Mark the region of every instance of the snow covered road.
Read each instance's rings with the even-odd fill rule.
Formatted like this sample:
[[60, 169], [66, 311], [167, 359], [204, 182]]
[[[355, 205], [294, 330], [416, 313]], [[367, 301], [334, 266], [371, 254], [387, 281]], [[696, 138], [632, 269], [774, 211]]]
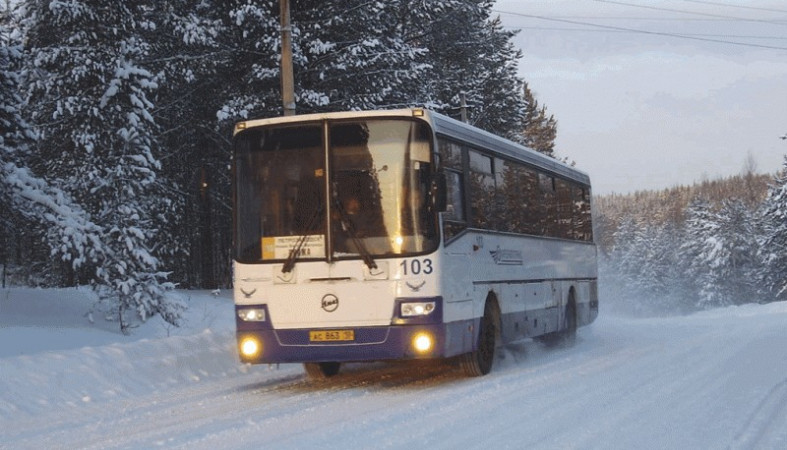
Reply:
[[634, 319], [602, 315], [592, 326], [580, 329], [575, 347], [551, 350], [530, 341], [504, 349], [490, 376], [468, 379], [446, 364], [393, 364], [351, 365], [327, 382], [308, 381], [299, 365], [245, 367], [237, 363], [232, 330], [206, 331], [191, 335], [46, 352], [0, 358], [0, 448], [296, 448], [529, 448], [678, 449], [693, 448], [772, 449], [787, 448], [787, 303], [730, 308], [678, 318]]

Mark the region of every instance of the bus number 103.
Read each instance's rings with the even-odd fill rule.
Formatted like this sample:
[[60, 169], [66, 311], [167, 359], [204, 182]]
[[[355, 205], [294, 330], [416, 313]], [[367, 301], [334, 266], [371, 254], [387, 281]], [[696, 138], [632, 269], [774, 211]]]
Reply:
[[426, 275], [431, 274], [433, 271], [432, 260], [428, 258], [422, 260], [416, 259], [407, 259], [403, 260], [400, 264], [404, 276], [425, 274]]

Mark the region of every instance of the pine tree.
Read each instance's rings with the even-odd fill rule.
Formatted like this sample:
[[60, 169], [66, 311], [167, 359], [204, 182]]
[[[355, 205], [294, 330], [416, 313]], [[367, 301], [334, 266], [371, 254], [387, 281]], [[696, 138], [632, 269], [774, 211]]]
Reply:
[[409, 41], [428, 49], [428, 62], [431, 66], [425, 77], [418, 81], [413, 101], [422, 102], [441, 113], [458, 118], [463, 94], [468, 106], [468, 121], [475, 126], [516, 141], [521, 141], [521, 130], [525, 105], [521, 95], [522, 81], [517, 75], [518, 63], [521, 54], [510, 41], [516, 32], [504, 31], [498, 17], [492, 17], [493, 1], [445, 0], [440, 2], [424, 2], [422, 10], [419, 2], [401, 2], [412, 11], [404, 17], [403, 31], [409, 36]]
[[32, 131], [21, 115], [20, 108], [22, 101], [19, 91], [20, 84], [18, 71], [22, 61], [21, 44], [18, 40], [18, 36], [12, 36], [12, 30], [7, 26], [10, 20], [10, 13], [3, 11], [0, 17], [0, 155], [4, 162], [14, 162], [19, 148], [24, 146], [34, 139]]
[[759, 242], [759, 259], [762, 264], [762, 269], [760, 279], [762, 283], [762, 290], [767, 299], [782, 300], [787, 300], [787, 158], [786, 156], [781, 171], [775, 178], [773, 183], [763, 204], [762, 213], [762, 235]]
[[416, 43], [408, 42], [397, 19], [405, 2], [400, 1], [372, 2], [360, 0], [314, 0], [298, 2], [293, 13], [293, 19], [299, 31], [297, 39], [300, 43], [298, 47], [302, 60], [296, 63], [296, 82], [300, 104], [307, 111], [357, 110], [408, 106], [412, 104], [407, 87], [423, 79], [427, 74], [426, 50]]
[[523, 121], [524, 127], [522, 131], [522, 143], [531, 148], [546, 155], [554, 157], [554, 150], [555, 140], [557, 133], [557, 122], [553, 115], [547, 116], [545, 105], [540, 107], [528, 85], [525, 81], [523, 89], [523, 94], [525, 105], [526, 104]]
[[142, 38], [140, 30], [152, 25], [142, 20], [144, 10], [141, 4], [104, 0], [57, 2], [32, 0], [26, 4], [25, 19], [28, 31], [29, 56], [32, 66], [29, 72], [31, 117], [41, 131], [34, 170], [72, 197], [100, 228], [104, 252], [95, 264], [91, 281], [102, 296], [116, 306], [121, 329], [126, 332], [131, 324], [126, 314], [129, 310], [143, 320], [158, 313], [170, 323], [177, 323], [183, 305], [169, 301], [166, 292], [172, 286], [160, 270], [156, 254], [165, 243], [158, 236], [162, 213], [170, 207], [158, 175], [160, 164], [154, 153], [156, 125], [152, 115], [153, 105], [149, 98], [158, 86], [156, 77], [139, 63], [148, 56], [149, 46]]
[[628, 310], [640, 311], [644, 307], [638, 287], [639, 271], [639, 262], [638, 249], [635, 243], [639, 232], [639, 226], [633, 218], [627, 217], [620, 224], [614, 234], [614, 246], [610, 252], [609, 258], [602, 259], [600, 269], [602, 273], [600, 275], [605, 282], [605, 288], [610, 292], [613, 302], [619, 302]]
[[[426, 50], [406, 39], [397, 20], [404, 6], [404, 1], [370, 2], [358, 0], [303, 0], [293, 4], [291, 10], [293, 33], [293, 56], [297, 113], [371, 109], [409, 106], [413, 104], [409, 89], [422, 79], [428, 66], [425, 58]], [[282, 115], [279, 64], [280, 40], [278, 2], [268, 1], [252, 4], [243, 3], [231, 8], [229, 14], [235, 21], [229, 24], [230, 36], [243, 36], [234, 43], [237, 57], [232, 63], [239, 83], [233, 86], [220, 112], [220, 118], [232, 119]]]
[[[246, 89], [246, 74], [261, 61], [276, 56], [264, 48], [255, 49], [250, 37], [259, 26], [257, 13], [264, 3], [256, 2], [213, 0], [162, 0], [151, 3], [147, 15], [156, 26], [145, 28], [145, 35], [151, 44], [151, 71], [158, 75], [156, 122], [159, 127], [158, 141], [168, 156], [161, 158], [163, 174], [178, 187], [169, 193], [175, 213], [164, 232], [173, 237], [169, 240], [176, 244], [163, 259], [183, 288], [229, 286], [230, 213], [231, 195], [229, 182], [230, 138], [234, 122], [257, 114], [270, 115], [266, 112], [245, 110], [246, 106], [257, 104], [258, 100], [235, 96]], [[278, 93], [277, 83], [259, 89], [258, 96], [273, 99]], [[273, 19], [266, 11], [265, 22], [274, 27]], [[271, 27], [271, 40], [279, 32]]]
[[686, 269], [697, 297], [696, 304], [703, 307], [718, 305], [717, 299], [713, 295], [712, 282], [708, 268], [708, 259], [711, 255], [711, 251], [717, 248], [715, 238], [718, 231], [718, 224], [710, 204], [706, 199], [697, 197], [687, 207], [686, 240], [682, 245], [683, 265]]
[[0, 49], [0, 194], [0, 201], [3, 211], [9, 211], [3, 218], [13, 222], [12, 227], [24, 231], [20, 234], [38, 233], [46, 238], [52, 256], [69, 264], [72, 270], [77, 270], [91, 261], [95, 261], [104, 252], [100, 237], [100, 227], [92, 223], [80, 206], [75, 204], [69, 195], [32, 173], [26, 167], [30, 160], [30, 150], [37, 137], [29, 123], [22, 117], [19, 73], [23, 59], [21, 43], [16, 40], [19, 36], [10, 32], [4, 19], [0, 24], [0, 38], [2, 42]]
[[750, 212], [740, 200], [729, 200], [722, 203], [718, 211], [714, 211], [706, 201], [695, 201], [689, 207], [687, 225], [687, 241], [682, 248], [690, 259], [688, 265], [699, 292], [698, 307], [714, 307], [745, 303], [755, 300], [751, 277], [757, 270], [755, 262], [756, 246], [753, 220]]

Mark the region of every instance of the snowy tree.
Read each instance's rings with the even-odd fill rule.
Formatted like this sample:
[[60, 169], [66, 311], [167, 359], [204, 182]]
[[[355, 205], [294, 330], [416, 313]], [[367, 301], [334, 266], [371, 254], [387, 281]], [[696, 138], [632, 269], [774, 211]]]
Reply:
[[3, 163], [15, 163], [19, 153], [19, 149], [30, 143], [34, 138], [32, 131], [22, 117], [20, 110], [22, 100], [19, 94], [19, 88], [20, 84], [18, 70], [22, 60], [21, 45], [17, 36], [12, 35], [12, 30], [7, 27], [7, 20], [5, 13], [0, 19], [0, 153]]
[[[297, 113], [367, 109], [408, 106], [414, 103], [407, 87], [420, 79], [428, 68], [425, 57], [426, 50], [407, 41], [397, 20], [403, 7], [403, 1], [371, 2], [356, 0], [304, 0], [293, 3], [291, 10], [293, 33], [293, 56]], [[280, 70], [279, 63], [280, 41], [278, 1], [239, 2], [229, 9], [228, 37], [235, 37], [231, 45], [236, 49], [236, 59], [231, 63], [239, 83], [234, 85], [219, 113], [219, 119], [236, 120], [240, 118], [280, 115], [282, 111], [280, 89]]]
[[687, 209], [686, 230], [686, 240], [681, 247], [682, 253], [682, 266], [685, 267], [698, 296], [697, 304], [710, 306], [717, 301], [712, 295], [715, 290], [712, 285], [713, 281], [709, 276], [708, 258], [711, 252], [715, 247], [719, 224], [715, 216], [711, 205], [706, 199], [699, 197], [692, 200]]
[[617, 303], [626, 310], [639, 312], [646, 306], [642, 299], [638, 283], [640, 275], [639, 269], [640, 259], [638, 254], [639, 250], [636, 244], [639, 233], [639, 226], [633, 218], [628, 217], [623, 219], [614, 233], [614, 245], [609, 254], [609, 258], [602, 258], [600, 262], [600, 276], [604, 281], [603, 286], [607, 291], [611, 301]]
[[[229, 205], [231, 196], [229, 183], [230, 139], [234, 121], [242, 119], [243, 101], [237, 109], [226, 106], [239, 90], [245, 90], [243, 78], [255, 59], [267, 54], [264, 50], [257, 53], [243, 36], [250, 31], [238, 27], [232, 11], [245, 5], [253, 9], [258, 7], [249, 2], [213, 0], [160, 0], [152, 3], [146, 13], [155, 26], [146, 27], [143, 34], [152, 45], [148, 62], [158, 81], [156, 117], [159, 144], [164, 151], [161, 172], [178, 187], [169, 194], [176, 212], [162, 231], [173, 236], [170, 240], [174, 245], [170, 254], [163, 257], [167, 267], [173, 270], [173, 276], [185, 287], [215, 288], [229, 285], [230, 263], [229, 259], [230, 229]], [[273, 86], [260, 90], [260, 95], [273, 97], [279, 93]]]
[[53, 256], [69, 263], [72, 269], [78, 269], [90, 261], [94, 261], [103, 254], [103, 245], [100, 239], [100, 227], [91, 222], [80, 206], [75, 204], [65, 192], [50, 185], [43, 179], [33, 174], [26, 167], [30, 158], [30, 149], [35, 142], [36, 136], [31, 127], [21, 114], [22, 99], [19, 94], [20, 83], [18, 70], [21, 66], [22, 57], [21, 44], [15, 40], [20, 36], [5, 28], [5, 21], [0, 30], [2, 42], [0, 49], [0, 176], [0, 201], [3, 210], [9, 212], [2, 219], [16, 221], [19, 229], [31, 227], [44, 234], [37, 225], [46, 227], [45, 235]]
[[698, 307], [726, 306], [754, 301], [755, 290], [751, 283], [752, 277], [756, 271], [756, 236], [753, 217], [741, 200], [732, 199], [723, 202], [717, 212], [705, 201], [698, 200], [691, 204], [688, 211], [687, 230], [687, 241], [683, 246], [688, 262], [689, 272], [693, 276], [699, 293]]
[[158, 313], [170, 323], [177, 323], [183, 305], [168, 299], [166, 291], [173, 286], [166, 281], [166, 273], [160, 271], [157, 254], [167, 244], [158, 238], [160, 223], [169, 207], [169, 201], [162, 191], [162, 182], [159, 178], [160, 163], [154, 154], [156, 125], [152, 115], [153, 105], [148, 96], [158, 87], [156, 77], [140, 63], [148, 56], [149, 46], [141, 37], [141, 30], [151, 25], [141, 20], [144, 10], [141, 4], [103, 0], [58, 2], [32, 0], [26, 3], [24, 13], [30, 62], [27, 78], [30, 88], [30, 115], [40, 134], [35, 160], [31, 168], [51, 184], [67, 193], [100, 228], [104, 253], [95, 262], [91, 281], [102, 296], [116, 304], [121, 328], [125, 333], [130, 323], [125, 312], [132, 311], [142, 320]]
[[418, 81], [416, 99], [438, 111], [457, 118], [462, 94], [465, 95], [468, 106], [468, 119], [471, 124], [516, 141], [521, 141], [521, 130], [525, 104], [521, 94], [522, 80], [517, 76], [518, 59], [522, 56], [511, 41], [515, 33], [503, 30], [500, 19], [492, 16], [493, 1], [463, 0], [445, 0], [438, 2], [402, 2], [409, 12], [403, 16], [406, 21], [402, 28], [411, 41], [427, 49], [431, 68], [423, 78]]
[[372, 2], [361, 0], [315, 0], [298, 2], [292, 18], [301, 30], [297, 38], [304, 65], [299, 68], [296, 61], [296, 85], [300, 85], [299, 102], [309, 111], [357, 110], [409, 106], [414, 103], [409, 87], [428, 75], [427, 50], [415, 42], [408, 42], [408, 37], [402, 31], [402, 23], [396, 20], [403, 12], [404, 7], [413, 3], [400, 1]]
[[763, 204], [762, 217], [762, 234], [759, 244], [759, 257], [763, 267], [761, 272], [762, 290], [769, 299], [783, 300], [787, 299], [787, 158], [786, 156], [781, 171], [776, 177]]
[[629, 304], [627, 308], [638, 312], [657, 313], [669, 313], [682, 312], [695, 309], [694, 302], [688, 304], [685, 298], [691, 298], [687, 293], [687, 281], [681, 262], [683, 232], [677, 223], [639, 222], [629, 215], [623, 219], [614, 236], [615, 244], [608, 260], [603, 258], [600, 263], [605, 278], [604, 283], [612, 284], [619, 300]]

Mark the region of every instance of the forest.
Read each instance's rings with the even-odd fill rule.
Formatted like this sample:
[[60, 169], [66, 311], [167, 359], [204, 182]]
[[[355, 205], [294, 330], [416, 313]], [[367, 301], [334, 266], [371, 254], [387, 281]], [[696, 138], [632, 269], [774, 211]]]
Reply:
[[686, 313], [702, 309], [752, 303], [763, 303], [787, 299], [787, 157], [783, 166], [775, 175], [756, 174], [752, 169], [745, 169], [740, 175], [657, 191], [647, 191], [624, 195], [594, 196], [593, 211], [595, 241], [598, 246], [600, 284], [608, 297], [614, 300], [616, 307], [627, 313], [650, 314]]
[[[91, 286], [114, 310], [123, 331], [132, 318], [144, 319], [157, 315], [176, 325], [185, 306], [166, 295], [174, 287], [210, 289], [231, 287], [231, 132], [235, 121], [281, 115], [279, 2], [242, 0], [21, 0], [0, 5], [0, 252], [3, 284], [35, 286]], [[292, 0], [291, 11], [297, 113], [396, 108], [418, 106], [459, 118], [461, 99], [466, 98], [469, 123], [553, 156], [558, 121], [535, 99], [527, 83], [517, 75], [523, 56], [512, 44], [513, 31], [504, 30], [490, 0], [318, 0]], [[702, 307], [785, 298], [787, 281], [787, 176], [783, 171], [775, 177], [748, 173], [733, 179], [655, 193], [597, 197], [592, 209], [602, 275], [613, 288], [631, 295], [632, 308], [693, 310]]]
[[[172, 287], [213, 289], [231, 286], [231, 207], [230, 176], [232, 127], [237, 120], [281, 115], [279, 2], [275, 0], [183, 0], [127, 1], [103, 0], [22, 0], [0, 6], [0, 156], [1, 180], [0, 255], [3, 283], [39, 286], [91, 285], [103, 300], [114, 305], [123, 330], [128, 317], [146, 318], [158, 314], [175, 324], [184, 307], [166, 296]], [[414, 1], [296, 0], [290, 2], [297, 113], [398, 108], [418, 105], [458, 118], [461, 97], [466, 99], [469, 123], [552, 155], [557, 123], [534, 98], [526, 82], [516, 75], [521, 54], [511, 43], [513, 32], [504, 30], [492, 11], [493, 1], [463, 0]]]

